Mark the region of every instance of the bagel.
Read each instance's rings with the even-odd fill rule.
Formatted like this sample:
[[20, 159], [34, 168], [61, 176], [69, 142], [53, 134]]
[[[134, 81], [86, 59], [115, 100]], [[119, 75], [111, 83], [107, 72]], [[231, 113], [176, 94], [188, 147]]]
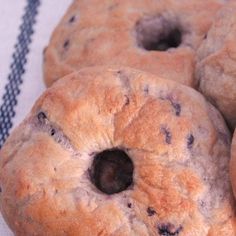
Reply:
[[214, 105], [221, 111], [229, 126], [233, 131], [236, 126], [236, 54], [236, 13], [235, 15], [236, 5], [235, 1], [231, 1], [223, 7], [218, 13], [214, 22], [208, 33], [206, 38], [202, 43], [197, 53], [196, 77], [199, 82], [199, 89], [207, 98]]
[[235, 218], [233, 198], [229, 177], [230, 134], [220, 114], [213, 106], [206, 102], [203, 96], [195, 90], [172, 81], [159, 78], [155, 75], [124, 67], [96, 67], [83, 69], [59, 80], [44, 93], [35, 104], [31, 112], [19, 127], [15, 129], [0, 151], [0, 209], [6, 221], [16, 235], [74, 235], [78, 236], [103, 235], [120, 235], [124, 236], [137, 235], [143, 236], [150, 235], [199, 236], [222, 235], [235, 235]]
[[92, 66], [105, 65], [123, 65], [153, 73], [161, 77], [179, 82], [192, 87], [196, 87], [196, 81], [194, 78], [195, 54], [196, 51], [207, 32], [217, 11], [222, 7], [223, 2], [215, 0], [158, 0], [149, 0], [145, 1], [141, 0], [115, 0], [111, 1], [87, 0], [75, 0], [53, 33], [50, 41], [44, 52], [44, 77], [46, 85], [49, 86], [55, 81], [65, 75], [81, 68]]

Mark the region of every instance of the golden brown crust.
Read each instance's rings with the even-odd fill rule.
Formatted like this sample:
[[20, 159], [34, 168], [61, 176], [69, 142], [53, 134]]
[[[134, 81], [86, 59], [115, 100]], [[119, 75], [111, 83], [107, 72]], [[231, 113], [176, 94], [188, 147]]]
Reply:
[[[213, 18], [216, 12], [223, 4], [216, 0], [183, 0], [179, 1], [173, 0], [163, 0], [156, 2], [156, 0], [132, 0], [128, 1], [124, 0], [103, 1], [93, 0], [75, 0], [55, 30], [52, 36], [48, 47], [46, 48], [44, 60], [44, 76], [46, 85], [49, 86], [55, 81], [68, 73], [87, 66], [106, 65], [122, 65], [154, 73], [163, 78], [174, 80], [189, 86], [196, 86], [194, 79], [195, 51], [204, 37], [210, 26]], [[154, 32], [163, 32], [159, 35], [165, 34], [171, 28], [177, 27], [182, 33], [182, 43], [180, 47], [176, 48], [172, 48], [167, 51], [151, 51], [145, 50], [139, 41], [143, 41], [143, 37], [150, 38], [160, 37]]]
[[[161, 79], [151, 74], [122, 67], [96, 67], [81, 70], [58, 81], [41, 96], [24, 122], [13, 132], [0, 152], [0, 188], [0, 206], [2, 214], [16, 235], [74, 235], [78, 236], [101, 235], [141, 235], [171, 235], [196, 236], [219, 235], [223, 232], [227, 235], [235, 235], [234, 211], [228, 173], [229, 152], [230, 146], [229, 141], [230, 135], [219, 112], [212, 106], [197, 92], [192, 89], [170, 81]], [[110, 195], [103, 194], [92, 184], [88, 173], [95, 153], [115, 147], [125, 150], [134, 163], [133, 187], [116, 194]], [[40, 112], [44, 112], [45, 116], [39, 116]]]
[[236, 75], [235, 71], [236, 65], [236, 46], [235, 42], [236, 40], [236, 5], [235, 1], [231, 1], [222, 8], [217, 15], [215, 20], [207, 35], [207, 38], [202, 43], [198, 51], [198, 60], [196, 68], [196, 76], [199, 81], [201, 92], [214, 104], [215, 104], [222, 113], [232, 129], [236, 126]]

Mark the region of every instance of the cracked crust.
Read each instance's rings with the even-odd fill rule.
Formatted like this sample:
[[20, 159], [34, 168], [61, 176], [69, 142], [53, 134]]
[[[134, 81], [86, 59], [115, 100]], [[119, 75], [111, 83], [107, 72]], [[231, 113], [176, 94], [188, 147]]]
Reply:
[[[122, 65], [150, 72], [167, 79], [174, 80], [192, 87], [196, 85], [194, 78], [195, 52], [205, 35], [211, 25], [213, 17], [223, 3], [217, 0], [183, 0], [179, 1], [173, 0], [159, 0], [157, 5], [156, 0], [149, 0], [145, 1], [141, 0], [112, 0], [101, 1], [95, 0], [75, 0], [53, 33], [49, 44], [45, 51], [44, 58], [44, 77], [46, 85], [49, 86], [55, 81], [71, 72], [88, 66], [109, 65]], [[180, 29], [182, 36], [182, 44], [177, 48], [171, 48], [166, 51], [150, 51], [146, 50], [141, 46], [139, 41], [144, 42], [149, 41], [168, 33], [169, 28], [175, 28]]]
[[[0, 198], [1, 212], [9, 225], [16, 235], [74, 235], [78, 236], [97, 235], [141, 235], [166, 235], [201, 236], [235, 235], [235, 218], [233, 206], [233, 198], [228, 173], [230, 135], [220, 114], [213, 106], [206, 102], [202, 95], [192, 89], [174, 82], [161, 79], [151, 74], [122, 67], [96, 67], [81, 70], [58, 81], [41, 96], [26, 119], [11, 135], [0, 152], [0, 185], [1, 189]], [[94, 186], [89, 177], [89, 172], [94, 156], [101, 151], [113, 148], [124, 149], [134, 164], [133, 184], [131, 188], [116, 194], [108, 195], [102, 193]], [[177, 113], [174, 104], [179, 104]]]
[[235, 1], [231, 1], [222, 8], [217, 15], [215, 20], [207, 35], [207, 38], [202, 43], [197, 53], [198, 57], [198, 60], [196, 68], [196, 76], [199, 81], [199, 87], [202, 92], [222, 113], [232, 129], [236, 126], [236, 43], [235, 45], [236, 37], [236, 5]]

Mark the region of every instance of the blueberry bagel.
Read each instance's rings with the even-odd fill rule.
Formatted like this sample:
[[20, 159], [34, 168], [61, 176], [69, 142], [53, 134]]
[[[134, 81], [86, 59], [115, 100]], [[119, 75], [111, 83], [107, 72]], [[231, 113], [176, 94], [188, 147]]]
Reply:
[[84, 67], [102, 65], [122, 65], [154, 73], [163, 78], [174, 80], [189, 86], [196, 86], [194, 78], [195, 52], [210, 27], [215, 14], [220, 7], [224, 4], [217, 0], [145, 0], [107, 0], [103, 1], [97, 0], [75, 0], [55, 30], [48, 46], [45, 50], [44, 60], [44, 78], [48, 87], [55, 81], [71, 72]]
[[196, 69], [196, 77], [199, 81], [199, 86], [201, 91], [211, 103], [215, 105], [222, 113], [233, 131], [236, 126], [236, 42], [236, 1], [231, 1], [222, 8], [217, 15], [215, 20], [207, 35], [206, 39], [202, 43], [197, 53], [198, 56]]
[[94, 235], [149, 236], [202, 236], [235, 235], [233, 200], [228, 171], [229, 167], [230, 135], [219, 112], [196, 91], [173, 81], [161, 79], [155, 75], [123, 67], [94, 67], [80, 70], [58, 81], [41, 96], [34, 106], [31, 112], [23, 122], [11, 135], [0, 152], [0, 209], [5, 219], [16, 235], [52, 235], [89, 236]]

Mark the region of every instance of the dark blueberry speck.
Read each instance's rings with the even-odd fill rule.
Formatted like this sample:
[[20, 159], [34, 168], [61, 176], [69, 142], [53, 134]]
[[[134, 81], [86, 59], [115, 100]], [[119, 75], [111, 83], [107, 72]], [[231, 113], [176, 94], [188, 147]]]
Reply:
[[70, 41], [68, 40], [66, 40], [63, 45], [63, 46], [65, 49], [69, 47]]
[[39, 112], [37, 116], [37, 117], [40, 123], [41, 122], [45, 122], [43, 121], [47, 118], [44, 112]]
[[0, 186], [0, 194], [2, 192], [2, 188]]
[[191, 133], [189, 136], [188, 134], [187, 141], [187, 146], [189, 149], [192, 148], [194, 141], [194, 137]]
[[128, 208], [131, 208], [133, 206], [131, 205], [133, 204], [129, 203], [127, 204]]
[[202, 200], [200, 202], [201, 207], [205, 207], [206, 206], [206, 202]]
[[55, 129], [51, 129], [51, 133], [50, 131], [51, 135], [52, 137], [55, 133], [56, 132]]
[[167, 144], [171, 144], [171, 137], [172, 139], [171, 134], [167, 128], [162, 127], [161, 130], [161, 131], [165, 136], [165, 141]]
[[181, 232], [183, 228], [184, 227], [180, 226], [176, 229], [174, 225], [170, 223], [166, 223], [168, 224], [162, 224], [158, 225], [158, 231], [159, 235], [166, 236], [175, 236], [179, 235], [180, 231]]
[[172, 103], [173, 108], [174, 106], [176, 116], [180, 116], [181, 111], [181, 107], [180, 104], [176, 103]]
[[75, 21], [75, 16], [73, 16], [69, 19], [69, 23], [71, 23]]
[[147, 84], [144, 88], [144, 93], [147, 95], [149, 92], [149, 86]]
[[176, 116], [180, 116], [181, 112], [181, 105], [179, 103], [175, 102], [173, 98], [169, 95], [166, 97], [160, 97], [161, 100], [165, 100], [165, 99], [169, 101], [171, 104], [171, 105], [174, 109], [175, 114]]
[[149, 207], [147, 209], [148, 216], [152, 216], [157, 213], [156, 212], [154, 209], [155, 208]]
[[125, 105], [129, 105], [130, 101], [128, 96], [126, 95], [125, 94], [125, 98], [126, 102], [125, 100]]

